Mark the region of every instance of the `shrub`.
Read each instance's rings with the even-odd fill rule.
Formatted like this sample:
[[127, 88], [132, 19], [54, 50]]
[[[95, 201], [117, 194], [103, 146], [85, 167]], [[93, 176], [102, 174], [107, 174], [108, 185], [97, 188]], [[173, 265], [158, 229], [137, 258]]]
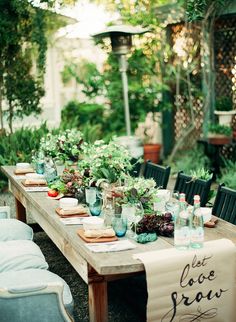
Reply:
[[96, 125], [98, 124], [103, 125], [104, 121], [104, 109], [103, 105], [98, 104], [94, 103], [81, 103], [77, 101], [70, 101], [63, 109], [61, 115], [62, 120], [61, 123], [62, 127], [82, 128], [84, 125], [88, 123], [92, 125]]
[[221, 169], [221, 171], [222, 175], [218, 178], [217, 177], [217, 181], [220, 185], [220, 183], [224, 183], [226, 187], [228, 187], [236, 190], [236, 162], [234, 162], [230, 160], [224, 160], [224, 165], [225, 167]]
[[200, 168], [202, 172], [204, 168], [206, 170], [205, 171], [210, 168], [209, 159], [204, 153], [203, 148], [201, 147], [195, 146], [194, 148], [190, 150], [182, 151], [181, 152], [176, 158], [171, 166], [171, 167], [172, 174], [176, 174], [180, 171], [184, 171], [186, 174], [190, 174], [194, 172], [192, 171], [199, 172]]
[[[23, 127], [11, 134], [0, 134], [0, 165], [14, 165], [18, 162], [31, 162], [32, 150], [38, 150], [39, 146], [40, 139], [48, 133], [48, 129], [45, 122], [38, 129], [34, 128], [25, 128]], [[4, 175], [0, 173], [0, 190], [6, 187], [7, 181]]]

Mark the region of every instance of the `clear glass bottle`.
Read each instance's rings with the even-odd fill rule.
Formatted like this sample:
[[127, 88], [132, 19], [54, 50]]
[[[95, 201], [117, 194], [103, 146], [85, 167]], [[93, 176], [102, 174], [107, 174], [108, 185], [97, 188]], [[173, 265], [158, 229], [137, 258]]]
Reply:
[[181, 192], [179, 202], [179, 210], [176, 214], [175, 218], [174, 235], [174, 243], [176, 248], [178, 249], [185, 250], [189, 248], [190, 244], [190, 235], [191, 221], [191, 217], [187, 209], [187, 207], [185, 199], [185, 194]]
[[112, 225], [112, 221], [114, 214], [115, 210], [114, 209], [114, 198], [106, 197], [103, 204], [102, 214], [103, 212], [104, 223], [106, 227], [111, 227]]
[[191, 248], [201, 248], [203, 247], [204, 239], [204, 223], [203, 218], [200, 207], [200, 197], [199, 195], [195, 195], [194, 198], [194, 206], [192, 214], [191, 231], [191, 242], [190, 244]]

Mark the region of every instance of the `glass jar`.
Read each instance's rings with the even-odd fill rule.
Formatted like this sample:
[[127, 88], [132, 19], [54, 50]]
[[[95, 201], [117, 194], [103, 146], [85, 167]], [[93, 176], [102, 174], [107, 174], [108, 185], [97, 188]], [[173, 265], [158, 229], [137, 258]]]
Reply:
[[114, 216], [115, 211], [114, 208], [114, 198], [110, 197], [106, 197], [104, 200], [103, 209], [103, 213], [104, 223], [106, 227], [111, 227], [112, 225], [112, 220]]
[[47, 183], [51, 183], [52, 182], [56, 179], [57, 175], [57, 171], [56, 166], [52, 158], [47, 158], [45, 159], [44, 168], [44, 175], [47, 182]]

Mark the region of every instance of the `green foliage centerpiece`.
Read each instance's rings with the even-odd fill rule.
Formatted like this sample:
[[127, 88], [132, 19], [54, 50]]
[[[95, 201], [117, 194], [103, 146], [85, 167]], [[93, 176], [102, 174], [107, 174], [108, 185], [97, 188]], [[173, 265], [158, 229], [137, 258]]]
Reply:
[[72, 130], [67, 129], [66, 131], [61, 131], [57, 134], [48, 133], [46, 136], [41, 139], [40, 143], [39, 152], [46, 157], [50, 157], [62, 161], [63, 163], [68, 162], [74, 162], [78, 161], [80, 155], [82, 150], [83, 134], [79, 131], [75, 129], [70, 129]]
[[89, 185], [95, 183], [99, 187], [103, 183], [111, 184], [115, 184], [123, 179], [126, 173], [132, 169], [131, 161], [131, 157], [127, 149], [117, 144], [112, 140], [107, 144], [102, 140], [93, 142], [95, 143], [93, 144], [84, 143], [83, 148], [83, 156], [78, 165], [79, 169], [83, 174], [87, 174], [89, 178]]

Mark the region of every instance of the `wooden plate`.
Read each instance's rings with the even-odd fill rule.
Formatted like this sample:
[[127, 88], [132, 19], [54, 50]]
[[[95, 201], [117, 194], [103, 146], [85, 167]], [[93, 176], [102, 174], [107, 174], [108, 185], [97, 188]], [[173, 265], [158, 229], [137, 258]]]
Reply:
[[84, 213], [70, 214], [66, 214], [62, 215], [60, 212], [61, 208], [59, 208], [59, 207], [55, 209], [56, 213], [62, 218], [75, 217], [88, 217], [89, 215], [88, 213]]
[[26, 184], [24, 179], [23, 181], [20, 182], [24, 185], [22, 186], [29, 187], [45, 187], [48, 185], [44, 183], [45, 184], [39, 184], [41, 183], [37, 184]]
[[14, 170], [14, 174], [17, 175], [23, 175], [29, 173], [35, 173], [35, 170], [32, 168], [27, 168], [29, 169], [16, 170], [18, 169]]
[[111, 242], [116, 241], [118, 240], [117, 236], [109, 237], [98, 237], [100, 238], [95, 237], [89, 238], [85, 236], [84, 235], [84, 229], [79, 229], [78, 228], [77, 233], [81, 238], [82, 239], [86, 242], [89, 243], [94, 243]]

